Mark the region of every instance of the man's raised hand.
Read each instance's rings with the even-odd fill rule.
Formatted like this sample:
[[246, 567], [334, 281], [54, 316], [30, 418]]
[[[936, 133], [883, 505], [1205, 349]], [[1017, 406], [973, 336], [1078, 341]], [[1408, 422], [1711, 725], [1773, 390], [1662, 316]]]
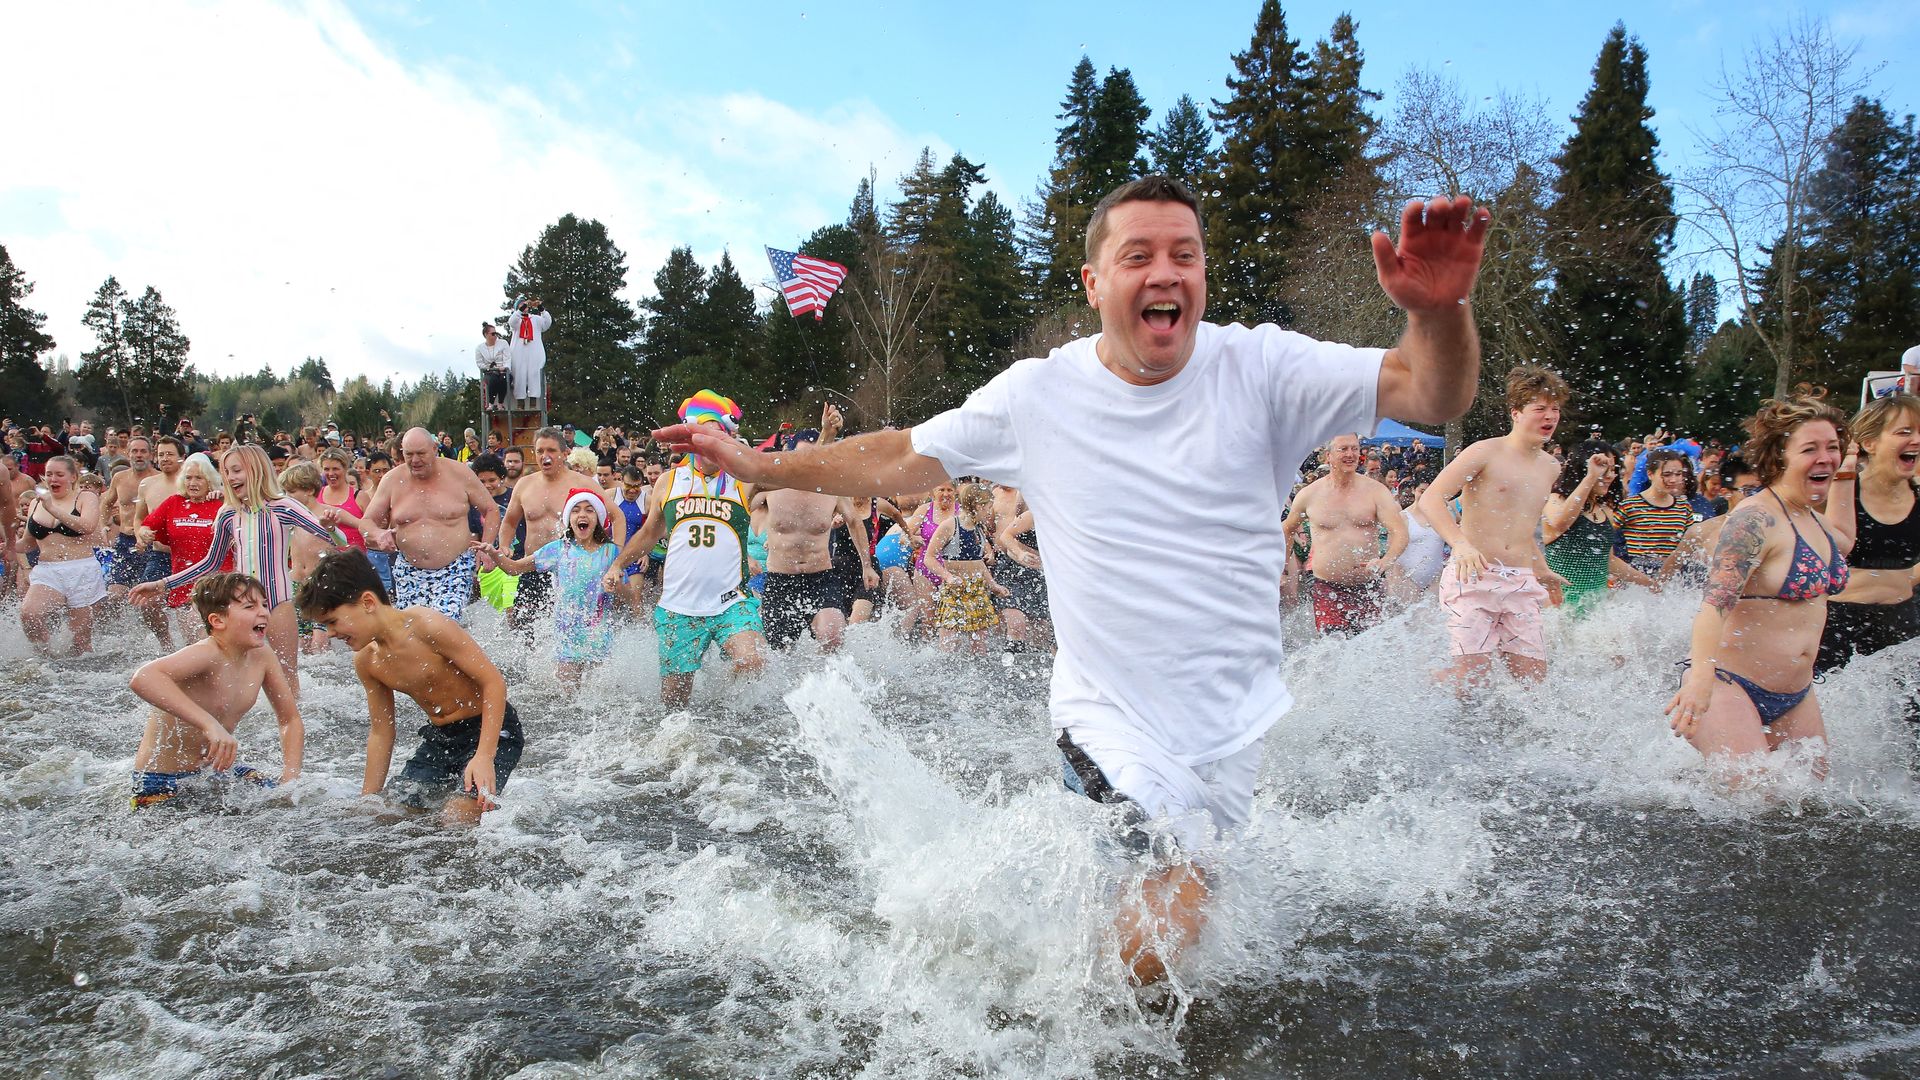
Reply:
[[652, 438], [675, 453], [691, 453], [720, 464], [723, 470], [742, 483], [758, 483], [767, 478], [773, 461], [779, 456], [779, 452], [765, 453], [743, 445], [733, 436], [715, 424], [677, 424], [652, 431]]
[[1483, 257], [1490, 210], [1475, 206], [1468, 196], [1411, 201], [1403, 209], [1398, 246], [1381, 230], [1371, 237], [1380, 287], [1397, 306], [1411, 313], [1442, 311], [1463, 305], [1470, 293]]

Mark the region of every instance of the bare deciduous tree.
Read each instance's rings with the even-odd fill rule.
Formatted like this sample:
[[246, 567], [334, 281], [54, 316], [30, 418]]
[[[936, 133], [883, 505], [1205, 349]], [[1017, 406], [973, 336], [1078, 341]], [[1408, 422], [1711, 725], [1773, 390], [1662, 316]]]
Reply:
[[897, 250], [878, 231], [867, 238], [864, 261], [843, 293], [849, 305], [854, 348], [862, 370], [852, 396], [858, 407], [880, 426], [896, 424], [914, 398], [914, 391], [940, 364], [940, 351], [924, 339], [920, 324], [938, 296], [938, 278], [926, 260]]
[[[1734, 265], [1733, 289], [1743, 318], [1775, 365], [1775, 397], [1790, 391], [1806, 319], [1799, 258], [1806, 226], [1809, 183], [1824, 162], [1830, 139], [1854, 96], [1866, 88], [1871, 75], [1854, 73], [1855, 45], [1836, 43], [1823, 21], [1804, 21], [1747, 49], [1737, 70], [1723, 70], [1713, 89], [1713, 121], [1709, 127], [1695, 131], [1698, 163], [1675, 182], [1686, 204], [1684, 221], [1697, 245], [1690, 255]], [[1761, 312], [1763, 289], [1778, 311]]]

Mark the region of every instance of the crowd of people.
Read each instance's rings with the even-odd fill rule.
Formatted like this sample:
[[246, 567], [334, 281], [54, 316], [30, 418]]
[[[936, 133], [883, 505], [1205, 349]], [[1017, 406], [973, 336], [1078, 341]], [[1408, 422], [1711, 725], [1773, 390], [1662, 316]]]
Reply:
[[[1523, 682], [1550, 677], [1553, 606], [1581, 619], [1623, 588], [1700, 596], [1686, 669], [1668, 709], [1674, 729], [1711, 758], [1749, 764], [1788, 741], [1825, 745], [1814, 675], [1915, 636], [1920, 398], [1896, 393], [1849, 417], [1809, 392], [1766, 403], [1737, 447], [1670, 438], [1556, 440], [1568, 388], [1550, 369], [1523, 365], [1506, 379], [1509, 432], [1443, 456], [1423, 445], [1366, 447], [1381, 416], [1438, 424], [1466, 411], [1478, 380], [1478, 352], [1466, 298], [1481, 256], [1488, 213], [1464, 199], [1414, 203], [1374, 246], [1382, 287], [1409, 319], [1394, 349], [1351, 349], [1280, 330], [1205, 324], [1204, 237], [1196, 198], [1179, 182], [1149, 177], [1109, 194], [1089, 220], [1084, 282], [1104, 332], [1010, 367], [958, 408], [914, 428], [842, 437], [839, 410], [825, 405], [817, 428], [750, 443], [737, 402], [706, 389], [682, 402], [678, 424], [640, 437], [616, 428], [541, 427], [528, 450], [417, 429], [365, 438], [329, 425], [268, 436], [247, 418], [208, 441], [183, 420], [173, 434], [110, 430], [97, 453], [89, 430], [8, 429], [7, 552], [28, 639], [45, 650], [61, 617], [86, 653], [100, 605], [132, 604], [166, 656], [140, 668], [132, 688], [155, 708], [135, 763], [134, 806], [168, 803], [201, 771], [273, 783], [235, 758], [234, 725], [263, 692], [280, 720], [283, 782], [300, 773], [299, 657], [336, 643], [351, 651], [369, 706], [365, 792], [389, 791], [397, 693], [413, 697], [431, 721], [399, 777], [406, 801], [472, 818], [498, 799], [527, 740], [500, 669], [463, 626], [482, 604], [500, 609], [520, 642], [549, 644], [559, 678], [574, 683], [611, 658], [621, 620], [651, 622], [665, 703], [679, 707], [716, 650], [733, 677], [753, 677], [769, 653], [810, 637], [829, 652], [853, 625], [891, 609], [893, 631], [960, 653], [1033, 649], [1053, 656], [1051, 711], [1069, 787], [1167, 831], [1178, 851], [1201, 852], [1247, 819], [1264, 733], [1289, 707], [1280, 637], [1285, 608], [1303, 604], [1321, 634], [1357, 634], [1408, 606], [1434, 603], [1445, 618], [1446, 681], [1468, 696], [1500, 670]], [[1128, 965], [1147, 980], [1199, 929], [1207, 876], [1188, 861], [1162, 867], [1118, 924]], [[1193, 497], [1206, 477], [1235, 479], [1233, 505]]]

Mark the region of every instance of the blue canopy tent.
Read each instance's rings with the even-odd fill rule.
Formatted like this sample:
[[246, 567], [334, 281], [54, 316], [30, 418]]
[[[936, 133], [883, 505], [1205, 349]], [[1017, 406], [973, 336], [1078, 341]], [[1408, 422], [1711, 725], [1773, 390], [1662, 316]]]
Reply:
[[1444, 437], [1419, 431], [1391, 419], [1384, 418], [1379, 421], [1375, 435], [1362, 440], [1362, 446], [1410, 446], [1417, 443], [1436, 449], [1443, 448], [1445, 443]]

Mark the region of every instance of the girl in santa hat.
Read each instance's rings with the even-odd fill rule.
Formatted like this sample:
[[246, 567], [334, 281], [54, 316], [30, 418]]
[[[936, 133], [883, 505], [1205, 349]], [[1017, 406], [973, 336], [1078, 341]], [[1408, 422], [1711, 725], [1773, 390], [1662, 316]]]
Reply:
[[490, 547], [478, 544], [473, 547], [482, 562], [516, 575], [535, 570], [553, 575], [557, 675], [568, 686], [577, 686], [588, 669], [608, 659], [612, 644], [615, 598], [602, 586], [602, 579], [620, 551], [607, 534], [609, 508], [597, 492], [572, 488], [561, 512], [562, 537], [521, 558], [502, 557]]

